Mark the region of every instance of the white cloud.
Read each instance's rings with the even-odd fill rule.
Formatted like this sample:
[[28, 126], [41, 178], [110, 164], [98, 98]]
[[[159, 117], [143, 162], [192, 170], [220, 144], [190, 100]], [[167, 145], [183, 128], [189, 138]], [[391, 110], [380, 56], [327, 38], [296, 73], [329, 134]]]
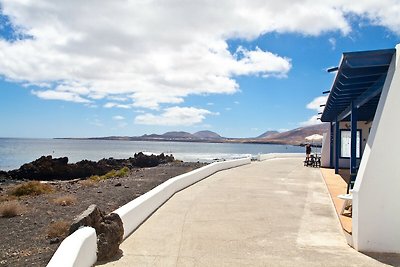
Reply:
[[332, 37], [328, 39], [329, 42], [332, 48], [332, 50], [335, 50], [336, 48], [336, 39]]
[[347, 35], [351, 30], [349, 19], [356, 17], [368, 20], [371, 24], [383, 26], [400, 35], [400, 21], [398, 17], [400, 6], [398, 0], [333, 1], [293, 0], [255, 0], [251, 1], [237, 0], [225, 0], [206, 2], [197, 0], [177, 2], [173, 0], [157, 1], [136, 1], [120, 3], [113, 1], [72, 1], [49, 0], [28, 1], [0, 0], [1, 12], [8, 16], [18, 36], [32, 36], [32, 38], [9, 41], [0, 38], [0, 75], [23, 84], [36, 86], [35, 94], [45, 99], [57, 99], [86, 103], [90, 101], [106, 100], [105, 107], [160, 109], [160, 104], [182, 104], [186, 96], [208, 94], [232, 94], [240, 89], [235, 79], [237, 75], [245, 75], [285, 77], [291, 69], [290, 59], [258, 48], [251, 50], [241, 47], [233, 54], [228, 49], [227, 40], [234, 38], [252, 40], [263, 34], [274, 32], [283, 33], [299, 33], [305, 35], [317, 35], [329, 31], [338, 31]]
[[301, 122], [300, 121], [300, 126], [307, 126], [319, 124], [322, 122], [319, 120], [318, 121], [319, 115], [313, 115], [309, 120]]
[[199, 109], [191, 107], [179, 107], [175, 106], [177, 107], [166, 108], [162, 114], [157, 115], [151, 114], [153, 113], [148, 113], [141, 115], [136, 116], [135, 121], [136, 124], [154, 125], [173, 126], [189, 126], [203, 122], [207, 115], [217, 115], [217, 113], [213, 113], [207, 110], [203, 109]]
[[317, 112], [321, 112], [325, 109], [319, 105], [325, 104], [328, 98], [328, 95], [324, 95], [326, 96], [320, 96], [315, 98], [309, 103], [306, 106], [307, 109], [315, 110]]
[[[325, 96], [321, 96], [314, 98], [311, 102], [306, 105], [306, 108], [309, 109], [314, 110], [316, 113], [321, 112], [325, 109], [319, 105], [325, 104], [328, 98], [328, 95]], [[313, 125], [321, 123], [321, 121], [317, 119], [320, 118], [320, 115], [316, 114], [317, 115], [314, 115], [306, 121], [300, 122], [301, 127], [302, 126], [306, 126]]]
[[130, 109], [132, 106], [133, 105], [125, 104], [120, 104], [113, 102], [109, 102], [103, 105], [104, 108], [114, 108], [114, 107], [126, 109]]
[[396, 34], [400, 35], [400, 20], [398, 19], [398, 15], [400, 12], [400, 4], [398, 0], [379, 0], [381, 1], [372, 0], [354, 1], [340, 0], [336, 2], [341, 9], [344, 13], [348, 13], [355, 14], [361, 17], [368, 19], [370, 23], [374, 25], [378, 25], [386, 27]]
[[66, 92], [49, 90], [41, 91], [34, 91], [33, 89], [32, 93], [36, 95], [40, 98], [50, 100], [60, 100], [73, 102], [80, 103], [89, 103], [92, 101], [90, 101], [79, 96], [79, 95], [72, 92]]
[[251, 75], [249, 74], [257, 75], [261, 74], [265, 77], [272, 75], [280, 77], [284, 77], [288, 72], [291, 68], [290, 58], [283, 58], [269, 52], [263, 51], [257, 47], [254, 51], [250, 51], [240, 46], [237, 50], [234, 56], [238, 59], [233, 67], [232, 72], [239, 75]]
[[118, 115], [114, 116], [111, 118], [114, 120], [120, 120], [118, 121], [122, 120], [125, 120], [125, 117]]

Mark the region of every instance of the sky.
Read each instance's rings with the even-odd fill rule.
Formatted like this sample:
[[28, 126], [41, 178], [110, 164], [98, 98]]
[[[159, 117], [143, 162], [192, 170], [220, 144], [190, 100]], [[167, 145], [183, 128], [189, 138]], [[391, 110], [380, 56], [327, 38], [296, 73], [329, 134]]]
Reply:
[[317, 113], [322, 109], [318, 106], [326, 101], [323, 91], [329, 90], [335, 75], [325, 70], [338, 64], [343, 52], [393, 48], [400, 42], [400, 0], [333, 1], [315, 0], [254, 0], [250, 1], [228, 0], [211, 1], [153, 0], [82, 1], [44, 0], [0, 0], [0, 137], [47, 138], [60, 137], [133, 136], [179, 130], [193, 133], [202, 130], [210, 130], [227, 137], [255, 137], [269, 130], [282, 131], [319, 123]]

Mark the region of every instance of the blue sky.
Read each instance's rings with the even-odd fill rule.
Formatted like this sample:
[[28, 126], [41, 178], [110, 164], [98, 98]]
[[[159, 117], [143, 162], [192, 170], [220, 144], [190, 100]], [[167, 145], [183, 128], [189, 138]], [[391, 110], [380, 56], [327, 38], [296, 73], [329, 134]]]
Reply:
[[[0, 0], [1, 11], [0, 30], [0, 137], [80, 137], [122, 135], [131, 136], [175, 130], [194, 132], [201, 130], [211, 130], [228, 137], [254, 137], [268, 130], [286, 130], [316, 123], [315, 117], [321, 98], [321, 92], [330, 88], [334, 75], [326, 72], [327, 68], [337, 65], [343, 52], [350, 51], [392, 48], [399, 42], [400, 27], [395, 10], [400, 9], [396, 1], [366, 1], [362, 3], [320, 3], [316, 5], [303, 0], [278, 3], [274, 1], [254, 1], [250, 7], [245, 1], [193, 2], [184, 4], [174, 1], [132, 2], [123, 5], [107, 1], [102, 5], [88, 1], [84, 4], [74, 1], [63, 2], [45, 1], [21, 4], [17, 1]], [[75, 15], [70, 18], [71, 9]]]

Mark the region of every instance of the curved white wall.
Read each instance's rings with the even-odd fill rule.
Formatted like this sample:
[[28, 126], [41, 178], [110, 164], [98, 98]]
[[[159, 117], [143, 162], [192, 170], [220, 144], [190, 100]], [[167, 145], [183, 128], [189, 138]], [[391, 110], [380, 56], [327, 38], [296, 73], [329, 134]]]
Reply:
[[63, 266], [74, 267], [93, 266], [97, 260], [97, 238], [96, 233], [94, 228], [90, 227], [84, 227], [79, 229], [65, 239], [63, 241], [51, 259], [47, 266], [48, 267], [65, 267]]
[[[220, 162], [216, 162], [190, 172], [175, 177], [168, 180], [139, 197], [121, 207], [115, 211], [121, 218], [124, 226], [124, 239], [159, 207], [175, 193], [215, 173], [219, 171], [251, 163], [250, 158], [240, 159]], [[95, 230], [90, 227], [83, 227], [76, 231], [62, 242], [50, 261], [46, 267], [91, 267], [97, 260], [97, 238]]]
[[137, 228], [148, 217], [174, 194], [179, 191], [219, 171], [251, 163], [249, 158], [240, 159], [213, 163], [188, 173], [186, 173], [170, 179], [130, 202], [115, 211], [122, 219], [124, 226], [124, 239]]

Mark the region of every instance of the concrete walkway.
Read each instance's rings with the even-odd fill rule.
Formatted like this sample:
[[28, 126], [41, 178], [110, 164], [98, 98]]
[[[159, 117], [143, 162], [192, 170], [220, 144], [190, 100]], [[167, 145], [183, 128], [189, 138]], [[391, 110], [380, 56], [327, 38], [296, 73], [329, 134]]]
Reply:
[[294, 159], [276, 159], [260, 162], [220, 172], [176, 194], [160, 208], [129, 237], [121, 245], [123, 256], [116, 261], [108, 263], [104, 266], [385, 266], [385, 265], [354, 250], [347, 245], [343, 235], [319, 169], [304, 167], [300, 158]]

